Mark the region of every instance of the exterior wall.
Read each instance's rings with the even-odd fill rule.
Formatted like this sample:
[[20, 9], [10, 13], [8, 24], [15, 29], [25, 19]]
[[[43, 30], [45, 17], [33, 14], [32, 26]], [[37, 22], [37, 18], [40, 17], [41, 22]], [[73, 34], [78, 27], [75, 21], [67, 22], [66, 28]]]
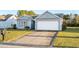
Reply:
[[19, 29], [23, 29], [24, 27], [22, 25], [22, 21], [18, 20], [17, 21], [17, 28]]
[[37, 30], [37, 19], [35, 22], [35, 30]]
[[27, 26], [29, 26], [31, 30], [31, 27], [32, 22], [33, 21], [29, 20]]
[[31, 29], [31, 20], [18, 20], [17, 23], [17, 28], [19, 29], [23, 29], [27, 26], [29, 26]]
[[7, 28], [6, 24], [7, 25], [8, 24], [4, 21], [0, 21], [0, 28]]
[[15, 19], [9, 19], [5, 21], [6, 23], [7, 28], [13, 28], [13, 25], [16, 24], [17, 24], [17, 20]]

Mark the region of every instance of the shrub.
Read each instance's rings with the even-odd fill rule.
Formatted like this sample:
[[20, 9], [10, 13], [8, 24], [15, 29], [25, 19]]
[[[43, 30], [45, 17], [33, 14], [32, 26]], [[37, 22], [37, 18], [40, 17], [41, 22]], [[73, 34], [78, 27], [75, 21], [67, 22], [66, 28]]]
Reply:
[[13, 29], [16, 29], [16, 24], [14, 24], [13, 27]]
[[66, 30], [67, 26], [65, 21], [63, 21], [62, 30], [62, 31]]
[[31, 28], [28, 26], [26, 26], [25, 29], [29, 30]]

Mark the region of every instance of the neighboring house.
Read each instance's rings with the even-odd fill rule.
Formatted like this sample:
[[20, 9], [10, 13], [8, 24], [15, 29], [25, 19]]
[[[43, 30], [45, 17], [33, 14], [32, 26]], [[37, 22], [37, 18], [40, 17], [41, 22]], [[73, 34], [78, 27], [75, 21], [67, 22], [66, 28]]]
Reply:
[[0, 30], [2, 28], [6, 28], [6, 20], [4, 19], [5, 20], [1, 19], [0, 20]]
[[30, 16], [27, 15], [23, 16], [22, 16], [17, 19], [17, 29], [26, 29], [24, 28], [29, 27], [31, 30], [32, 24], [32, 20], [34, 19]]
[[5, 21], [5, 16], [0, 15], [0, 28], [5, 28], [5, 23], [6, 19]]
[[6, 21], [7, 25], [6, 23], [7, 28], [13, 28], [16, 23], [17, 26], [17, 19], [14, 15], [10, 17], [6, 20]]
[[63, 19], [59, 17], [58, 16], [51, 13], [47, 11], [46, 12], [42, 14], [37, 17], [36, 16], [35, 23], [35, 30], [54, 30], [58, 31], [62, 30], [62, 27]]
[[13, 25], [16, 24], [17, 24], [17, 18], [14, 16], [10, 16], [10, 17], [6, 19], [7, 18], [1, 19], [0, 20], [0, 28], [13, 28]]

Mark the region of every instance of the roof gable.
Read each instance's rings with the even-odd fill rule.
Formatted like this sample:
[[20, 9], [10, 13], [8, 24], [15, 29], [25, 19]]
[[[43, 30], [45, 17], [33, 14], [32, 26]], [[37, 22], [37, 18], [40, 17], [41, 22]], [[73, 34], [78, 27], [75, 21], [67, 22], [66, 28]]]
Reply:
[[47, 18], [58, 19], [62, 19], [60, 17], [47, 11], [37, 17], [35, 18], [38, 19]]
[[12, 15], [13, 16], [8, 16], [7, 18], [5, 17], [4, 19], [0, 19], [0, 21], [8, 21], [11, 20], [9, 21], [14, 20], [16, 19], [17, 20], [16, 16]]
[[12, 16], [7, 19], [17, 19], [16, 16], [12, 15]]

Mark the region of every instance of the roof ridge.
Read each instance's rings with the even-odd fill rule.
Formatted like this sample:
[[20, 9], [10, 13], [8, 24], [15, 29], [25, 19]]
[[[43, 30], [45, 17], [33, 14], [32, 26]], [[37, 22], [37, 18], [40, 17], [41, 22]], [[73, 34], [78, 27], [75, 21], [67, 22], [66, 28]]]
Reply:
[[49, 13], [51, 15], [55, 16], [56, 18], [60, 18], [60, 19], [62, 18], [58, 16], [54, 14], [53, 14], [47, 10], [48, 11], [46, 11], [42, 14], [36, 17], [35, 19], [39, 18], [45, 14], [45, 13]]

